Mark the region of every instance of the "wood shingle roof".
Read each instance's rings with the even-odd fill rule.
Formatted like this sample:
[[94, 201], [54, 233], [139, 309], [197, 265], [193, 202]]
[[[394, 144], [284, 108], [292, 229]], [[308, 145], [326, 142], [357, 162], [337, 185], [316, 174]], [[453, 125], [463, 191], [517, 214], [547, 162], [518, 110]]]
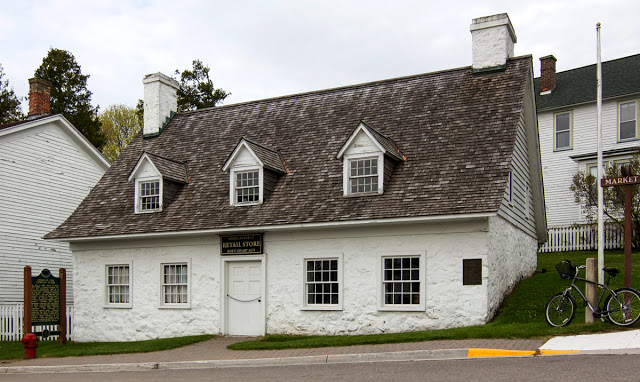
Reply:
[[[258, 101], [224, 106], [176, 114], [159, 136], [150, 138], [136, 137], [73, 214], [46, 238], [71, 238], [182, 231], [215, 230], [295, 224], [335, 222], [496, 212], [500, 206], [507, 181], [526, 85], [531, 72], [532, 60], [528, 56], [510, 59], [505, 71], [473, 75], [468, 67]], [[400, 147], [407, 159], [396, 165], [382, 195], [359, 197], [343, 197], [343, 162], [335, 157], [345, 141], [361, 121]], [[229, 175], [221, 169], [242, 137], [281, 154], [289, 172], [280, 176], [263, 204], [237, 207], [229, 205]], [[127, 179], [132, 168], [145, 151], [177, 163], [185, 163], [189, 171], [190, 182], [182, 186], [160, 213], [134, 214], [134, 182]]]

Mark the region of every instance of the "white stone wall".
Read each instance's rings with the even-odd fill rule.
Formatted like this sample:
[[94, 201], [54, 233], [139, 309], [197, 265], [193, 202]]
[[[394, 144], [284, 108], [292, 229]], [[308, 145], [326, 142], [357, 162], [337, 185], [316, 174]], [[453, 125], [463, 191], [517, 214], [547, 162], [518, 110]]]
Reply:
[[[273, 233], [265, 236], [267, 252], [267, 278], [267, 332], [287, 334], [358, 334], [426, 330], [485, 323], [486, 317], [486, 282], [481, 286], [462, 286], [462, 257], [486, 258], [486, 220], [461, 224], [421, 224], [397, 226], [381, 226], [364, 229], [335, 230], [317, 231], [301, 234]], [[381, 271], [381, 259], [382, 255], [422, 255], [422, 261], [426, 260], [425, 274], [426, 280], [426, 303], [421, 311], [380, 311]], [[330, 256], [342, 253], [343, 261], [343, 311], [301, 311], [303, 301], [303, 260], [309, 258]]]
[[[530, 273], [535, 266], [535, 240], [523, 234], [501, 218], [492, 219], [490, 225], [486, 218], [454, 223], [419, 223], [396, 225], [372, 225], [365, 228], [316, 229], [265, 232], [266, 296], [265, 300], [266, 334], [360, 334], [424, 330], [466, 326], [485, 323], [502, 299], [501, 292], [509, 290], [522, 275]], [[223, 312], [224, 274], [217, 234], [205, 238], [119, 241], [111, 243], [73, 245], [76, 298], [75, 334], [77, 341], [123, 341], [211, 333], [225, 333]], [[381, 309], [382, 275], [382, 256], [420, 256], [423, 267], [422, 304], [415, 311], [390, 311]], [[342, 310], [307, 310], [304, 306], [304, 259], [337, 257], [342, 270]], [[190, 309], [160, 309], [160, 263], [189, 261], [191, 272]], [[109, 308], [105, 302], [105, 264], [128, 264], [132, 266], [132, 303], [130, 308]], [[465, 257], [483, 259], [483, 285], [462, 286], [462, 261]]]
[[[75, 314], [74, 330], [75, 340], [79, 342], [100, 341], [135, 341], [166, 337], [218, 333], [219, 323], [220, 279], [219, 245], [217, 237], [207, 239], [201, 238], [162, 240], [133, 240], [99, 244], [72, 244], [74, 264]], [[161, 263], [190, 262], [190, 309], [170, 309], [160, 308], [161, 298]], [[131, 264], [132, 287], [131, 308], [118, 308], [106, 307], [105, 265]]]
[[505, 296], [509, 294], [517, 284], [521, 280], [532, 275], [537, 266], [537, 240], [514, 226], [501, 217], [497, 216], [489, 219], [488, 250], [489, 260], [485, 267], [488, 272], [487, 276], [488, 288], [488, 319], [491, 319], [496, 312]]

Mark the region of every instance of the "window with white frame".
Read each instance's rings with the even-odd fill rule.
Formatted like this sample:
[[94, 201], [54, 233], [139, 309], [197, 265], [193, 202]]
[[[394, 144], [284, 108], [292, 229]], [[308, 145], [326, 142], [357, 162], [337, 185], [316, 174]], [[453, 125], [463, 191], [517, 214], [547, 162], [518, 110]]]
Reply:
[[137, 201], [137, 212], [152, 212], [160, 210], [161, 206], [161, 202], [160, 198], [161, 192], [161, 183], [159, 179], [155, 179], [151, 180], [141, 180], [137, 182], [137, 192], [138, 196]]
[[572, 133], [571, 129], [572, 125], [572, 112], [562, 112], [554, 115], [555, 139], [555, 147], [554, 149], [558, 150], [563, 149], [567, 149], [572, 147]]
[[255, 170], [249, 171], [235, 172], [235, 185], [234, 183], [235, 204], [241, 204], [256, 203], [260, 201], [260, 192], [259, 171]]
[[383, 257], [382, 260], [382, 305], [387, 307], [392, 306], [402, 306], [419, 305], [422, 303], [421, 298], [421, 277], [420, 256], [408, 256], [404, 257]]
[[189, 282], [188, 263], [175, 263], [173, 264], [162, 264], [162, 305], [185, 305], [189, 303]]
[[120, 265], [106, 265], [106, 297], [108, 305], [117, 306], [125, 306], [131, 304], [130, 295], [131, 278], [130, 275], [130, 265], [126, 264]]
[[630, 102], [624, 102], [619, 104], [619, 139], [622, 140], [632, 139], [637, 137], [637, 115], [636, 104], [635, 100]]
[[339, 259], [334, 258], [328, 259], [305, 259], [305, 273], [304, 277], [305, 281], [304, 285], [305, 291], [305, 306], [310, 307], [315, 307], [330, 306], [337, 307], [341, 304], [340, 287]]
[[349, 175], [349, 185], [351, 194], [365, 193], [378, 192], [378, 158], [364, 158], [362, 159], [353, 159], [349, 161], [350, 168]]

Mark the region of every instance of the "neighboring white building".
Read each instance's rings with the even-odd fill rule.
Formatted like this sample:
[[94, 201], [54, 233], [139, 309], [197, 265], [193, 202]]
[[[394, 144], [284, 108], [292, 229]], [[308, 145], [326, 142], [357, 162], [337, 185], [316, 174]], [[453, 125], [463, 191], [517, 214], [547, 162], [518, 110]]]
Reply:
[[356, 334], [438, 329], [486, 323], [496, 312], [504, 296], [522, 279], [535, 271], [538, 245], [547, 237], [531, 56], [513, 57], [514, 31], [506, 13], [473, 20], [472, 29], [474, 52], [486, 53], [490, 45], [493, 55], [474, 56], [474, 65], [468, 67], [175, 114], [175, 81], [159, 73], [145, 77], [145, 122], [143, 134], [136, 137], [69, 219], [46, 237], [70, 242], [74, 258], [75, 311], [74, 332], [76, 341], [128, 341], [206, 333], [239, 335], [290, 334]]
[[30, 110], [28, 120], [0, 125], [0, 265], [0, 304], [15, 304], [23, 302], [23, 267], [29, 264], [35, 276], [44, 268], [49, 268], [57, 277], [59, 268], [63, 267], [68, 270], [68, 301], [72, 302], [72, 256], [67, 243], [43, 240], [43, 236], [62, 223], [75, 209], [107, 170], [110, 163], [61, 115], [50, 115], [49, 91], [50, 83], [39, 79], [30, 79]]
[[[556, 59], [553, 55], [541, 58], [541, 77], [535, 79], [539, 129], [548, 223], [550, 227], [561, 226], [587, 222], [586, 208], [575, 203], [574, 194], [570, 189], [574, 175], [580, 171], [588, 171], [597, 176], [597, 116], [596, 93], [596, 64], [556, 73]], [[626, 164], [640, 146], [638, 121], [640, 105], [640, 55], [634, 55], [602, 63], [603, 102], [602, 107], [602, 139], [604, 164], [608, 166]]]

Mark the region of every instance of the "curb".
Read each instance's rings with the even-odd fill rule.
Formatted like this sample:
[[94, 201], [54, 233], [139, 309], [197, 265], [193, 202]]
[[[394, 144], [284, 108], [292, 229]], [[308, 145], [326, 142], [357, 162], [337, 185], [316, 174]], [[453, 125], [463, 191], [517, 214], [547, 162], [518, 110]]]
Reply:
[[402, 361], [446, 360], [472, 358], [497, 357], [531, 357], [542, 353], [535, 351], [519, 351], [495, 349], [471, 349], [447, 349], [355, 354], [339, 354], [293, 357], [245, 359], [213, 360], [174, 362], [151, 362], [137, 363], [103, 364], [41, 366], [10, 366], [0, 367], [0, 374], [31, 374], [54, 373], [104, 372], [193, 369], [216, 368], [247, 367], [286, 366], [314, 364], [361, 363], [369, 362]]

